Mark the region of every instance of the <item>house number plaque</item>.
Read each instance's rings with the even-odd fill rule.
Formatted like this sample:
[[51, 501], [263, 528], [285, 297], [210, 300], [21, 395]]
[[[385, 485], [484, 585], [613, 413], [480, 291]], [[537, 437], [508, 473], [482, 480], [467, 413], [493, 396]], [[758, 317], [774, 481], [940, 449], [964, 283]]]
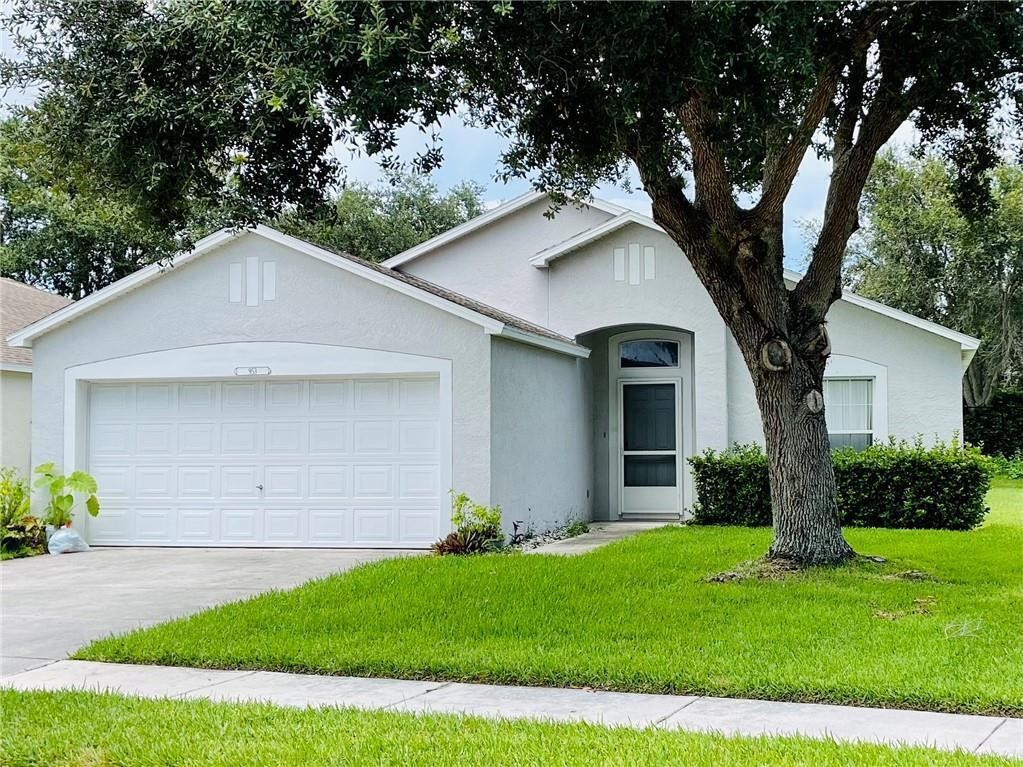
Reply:
[[248, 376], [269, 375], [271, 372], [271, 368], [267, 366], [247, 366], [243, 367], [235, 367], [235, 375], [242, 376]]

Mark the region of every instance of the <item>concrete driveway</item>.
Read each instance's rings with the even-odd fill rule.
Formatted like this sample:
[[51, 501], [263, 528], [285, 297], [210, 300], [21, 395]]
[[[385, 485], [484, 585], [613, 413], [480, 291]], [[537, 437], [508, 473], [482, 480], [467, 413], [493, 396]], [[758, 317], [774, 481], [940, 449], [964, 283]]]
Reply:
[[0, 677], [60, 660], [94, 639], [194, 613], [212, 605], [244, 599], [267, 590], [291, 588], [305, 581], [352, 568], [363, 563], [403, 555], [423, 553], [394, 550], [110, 548], [57, 556], [45, 555], [0, 563]]

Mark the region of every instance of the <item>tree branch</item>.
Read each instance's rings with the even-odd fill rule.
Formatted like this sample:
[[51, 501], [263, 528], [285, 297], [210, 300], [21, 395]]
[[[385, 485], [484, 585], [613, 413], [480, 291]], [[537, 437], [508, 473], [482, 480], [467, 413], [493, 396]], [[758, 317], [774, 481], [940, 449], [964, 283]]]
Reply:
[[713, 117], [703, 100], [703, 95], [691, 90], [690, 98], [676, 110], [676, 114], [690, 143], [695, 184], [695, 205], [706, 210], [715, 226], [730, 239], [739, 235], [739, 209], [732, 195], [732, 185], [729, 179], [723, 153], [709, 135]]
[[877, 153], [917, 106], [922, 91], [918, 83], [902, 93], [903, 79], [895, 81], [882, 82], [874, 104], [862, 122], [855, 142], [842, 156], [836, 155], [824, 213], [824, 219], [807, 272], [793, 291], [793, 304], [800, 312], [822, 319], [831, 303], [841, 295], [840, 277], [842, 264], [848, 240], [858, 227], [858, 209], [860, 197]]

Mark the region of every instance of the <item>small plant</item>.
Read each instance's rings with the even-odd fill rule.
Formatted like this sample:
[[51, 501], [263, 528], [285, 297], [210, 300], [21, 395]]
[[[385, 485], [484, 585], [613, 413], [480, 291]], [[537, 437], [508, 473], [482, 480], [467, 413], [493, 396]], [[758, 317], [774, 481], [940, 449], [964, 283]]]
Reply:
[[443, 555], [451, 554], [460, 555], [483, 553], [500, 549], [504, 542], [504, 536], [501, 530], [501, 510], [499, 506], [489, 507], [473, 502], [467, 494], [452, 492], [452, 524], [455, 529], [444, 538], [434, 544], [432, 548], [435, 553]]
[[50, 497], [43, 515], [43, 523], [55, 527], [70, 526], [72, 519], [72, 511], [76, 502], [76, 495], [85, 496], [84, 507], [89, 514], [94, 517], [98, 515], [100, 507], [97, 495], [97, 482], [92, 476], [82, 471], [75, 471], [67, 475], [57, 473], [54, 462], [48, 462], [35, 468], [36, 479], [34, 485], [38, 489], [46, 489]]
[[13, 469], [0, 469], [0, 559], [10, 559], [43, 553], [45, 544], [45, 531], [36, 518], [30, 515], [30, 492], [27, 482]]
[[564, 529], [566, 539], [567, 538], [575, 537], [589, 532], [589, 524], [587, 521], [580, 519], [570, 519]]

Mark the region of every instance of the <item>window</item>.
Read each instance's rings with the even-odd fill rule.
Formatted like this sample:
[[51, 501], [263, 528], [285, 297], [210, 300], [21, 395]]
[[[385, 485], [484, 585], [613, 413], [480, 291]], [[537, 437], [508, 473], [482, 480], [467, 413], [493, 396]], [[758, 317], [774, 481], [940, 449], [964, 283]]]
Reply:
[[620, 367], [625, 368], [649, 368], [666, 367], [677, 368], [679, 363], [679, 344], [673, 341], [657, 340], [636, 340], [621, 342], [620, 347]]
[[857, 450], [862, 450], [873, 443], [873, 378], [827, 378], [824, 382], [825, 413], [831, 448], [852, 447]]

